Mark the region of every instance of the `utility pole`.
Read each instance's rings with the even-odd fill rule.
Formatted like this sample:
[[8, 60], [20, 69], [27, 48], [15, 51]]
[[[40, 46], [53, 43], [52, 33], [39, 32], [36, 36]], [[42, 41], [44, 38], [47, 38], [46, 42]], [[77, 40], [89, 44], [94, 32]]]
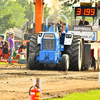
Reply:
[[[98, 18], [100, 15], [100, 8], [98, 11]], [[98, 5], [100, 5], [100, 0], [98, 0]]]
[[30, 22], [32, 19], [32, 2], [30, 0], [30, 9], [29, 20]]

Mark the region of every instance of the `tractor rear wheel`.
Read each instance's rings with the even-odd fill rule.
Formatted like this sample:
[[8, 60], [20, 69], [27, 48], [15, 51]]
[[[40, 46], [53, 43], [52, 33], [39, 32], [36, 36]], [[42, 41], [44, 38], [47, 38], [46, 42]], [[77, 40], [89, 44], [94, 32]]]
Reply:
[[84, 45], [84, 41], [80, 36], [76, 35], [74, 35], [73, 38], [72, 44], [69, 46], [65, 46], [65, 50], [64, 53], [69, 55], [69, 70], [74, 71], [78, 71], [83, 70], [83, 57]]
[[38, 35], [37, 34], [33, 34], [30, 39], [29, 50], [29, 55], [32, 53], [36, 53], [36, 56], [40, 55], [39, 54], [40, 48], [40, 46], [41, 45], [37, 44], [37, 37]]
[[61, 63], [61, 68], [64, 72], [65, 71], [69, 69], [69, 58], [67, 54], [63, 54], [62, 56]]
[[[29, 56], [33, 53], [35, 53], [36, 56], [39, 56], [40, 46], [41, 45], [37, 44], [37, 38], [38, 34], [33, 34], [30, 39], [29, 50]], [[34, 68], [39, 69], [43, 69], [44, 68], [44, 64], [40, 64], [38, 61], [36, 64], [36, 67]], [[30, 70], [30, 65], [29, 67], [30, 63], [29, 65], [29, 59], [28, 61], [27, 66]]]

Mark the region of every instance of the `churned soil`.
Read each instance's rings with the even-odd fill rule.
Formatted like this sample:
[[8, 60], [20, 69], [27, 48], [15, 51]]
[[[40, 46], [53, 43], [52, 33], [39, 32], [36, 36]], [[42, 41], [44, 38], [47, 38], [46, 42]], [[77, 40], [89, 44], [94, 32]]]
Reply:
[[95, 89], [100, 89], [100, 85], [98, 84], [98, 80], [99, 72], [97, 71], [79, 71], [81, 72], [75, 71], [68, 71], [64, 72], [59, 70], [58, 71], [52, 70], [30, 70], [26, 68], [26, 65], [0, 65], [0, 100], [29, 100], [29, 89], [33, 84], [33, 80], [36, 78], [41, 78], [42, 80], [42, 94], [41, 98], [57, 95], [64, 95], [75, 92], [81, 92], [90, 90]]

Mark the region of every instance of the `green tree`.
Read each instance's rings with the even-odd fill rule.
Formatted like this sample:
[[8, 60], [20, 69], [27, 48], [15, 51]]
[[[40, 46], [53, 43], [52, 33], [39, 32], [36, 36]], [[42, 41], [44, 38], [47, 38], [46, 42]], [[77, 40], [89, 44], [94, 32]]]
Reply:
[[[22, 27], [24, 23], [27, 19], [25, 19], [25, 13], [24, 15], [25, 10], [26, 9], [22, 7], [22, 5], [15, 1], [7, 0], [0, 0], [0, 21], [1, 19], [0, 28], [1, 32], [3, 32], [7, 29], [17, 27], [17, 28], [21, 28]], [[2, 27], [3, 26], [5, 27]]]
[[13, 17], [13, 14], [12, 13], [8, 13], [7, 6], [7, 4], [11, 1], [9, 0], [0, 0], [0, 33], [4, 33], [7, 29], [12, 28], [14, 28], [16, 24], [16, 22], [11, 20], [14, 18]]
[[49, 9], [48, 4], [45, 4], [44, 9], [44, 19], [46, 19], [50, 14], [50, 7]]
[[16, 26], [17, 28], [21, 28], [22, 27], [24, 23], [27, 19], [25, 19], [25, 13], [24, 15], [25, 9], [20, 5], [22, 4], [20, 4], [15, 1], [12, 1], [8, 3], [7, 7], [8, 13], [13, 13], [13, 17], [14, 16], [12, 20], [15, 21], [16, 21]]
[[7, 15], [4, 16], [4, 17], [0, 19], [0, 33], [5, 33], [6, 30], [10, 28], [14, 28], [16, 24], [16, 22], [14, 21], [12, 21], [13, 15], [11, 14]]
[[[70, 8], [72, 7], [66, 7], [68, 6], [61, 5], [60, 11], [61, 9], [60, 14], [61, 15], [65, 15], [68, 19], [68, 24], [71, 25], [71, 20], [74, 19], [74, 10]], [[63, 22], [64, 21], [66, 20], [62, 18]]]
[[17, 2], [22, 5], [22, 6], [25, 10], [24, 14], [25, 12], [25, 18], [30, 19], [30, 21], [33, 17], [34, 6], [30, 0], [30, 2], [27, 0], [16, 0], [16, 2]]
[[[25, 18], [30, 19], [34, 18], [33, 17], [34, 10], [34, 6], [30, 0], [30, 2], [27, 0], [16, 0], [17, 2], [21, 4], [24, 9], [25, 7]], [[50, 15], [49, 11], [50, 13], [50, 7], [49, 9], [48, 4], [45, 4], [44, 7], [44, 19], [45, 19]]]
[[[64, 1], [64, 5], [68, 7], [69, 7], [81, 1], [79, 0], [58, 0], [60, 1]], [[90, 0], [91, 3], [94, 3], [96, 1], [94, 0]]]

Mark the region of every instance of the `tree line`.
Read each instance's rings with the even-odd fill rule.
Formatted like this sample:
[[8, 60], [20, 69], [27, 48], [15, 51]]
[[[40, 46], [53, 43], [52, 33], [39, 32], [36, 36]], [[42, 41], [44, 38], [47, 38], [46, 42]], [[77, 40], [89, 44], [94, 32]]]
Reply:
[[[15, 27], [21, 29], [21, 28], [26, 21], [28, 20], [32, 20], [33, 16], [34, 8], [33, 2], [30, 1], [29, 3], [29, 0], [15, 0], [17, 1], [13, 0], [0, 0], [0, 34], [3, 33], [5, 33], [6, 30], [10, 28], [14, 28]], [[47, 4], [46, 3], [44, 10], [45, 8], [45, 19], [49, 14], [49, 9]]]
[[[28, 20], [32, 20], [33, 18], [34, 7], [33, 2], [30, 1], [29, 3], [29, 0], [0, 0], [0, 35], [1, 33], [5, 33], [5, 32], [7, 29], [17, 27], [15, 28], [21, 29], [24, 23]], [[71, 25], [71, 20], [74, 19], [74, 11], [75, 10], [71, 9], [72, 4], [76, 3], [77, 2], [79, 2], [79, 0], [69, 0], [68, 1], [61, 5], [60, 6], [59, 14], [64, 15], [69, 19], [69, 25]], [[45, 19], [51, 14], [51, 10], [50, 12], [51, 9], [48, 6], [48, 4], [45, 4], [44, 11], [44, 17]], [[90, 18], [87, 20], [91, 20]], [[60, 0], [63, 1], [65, 0]], [[75, 1], [73, 2], [71, 1]]]

